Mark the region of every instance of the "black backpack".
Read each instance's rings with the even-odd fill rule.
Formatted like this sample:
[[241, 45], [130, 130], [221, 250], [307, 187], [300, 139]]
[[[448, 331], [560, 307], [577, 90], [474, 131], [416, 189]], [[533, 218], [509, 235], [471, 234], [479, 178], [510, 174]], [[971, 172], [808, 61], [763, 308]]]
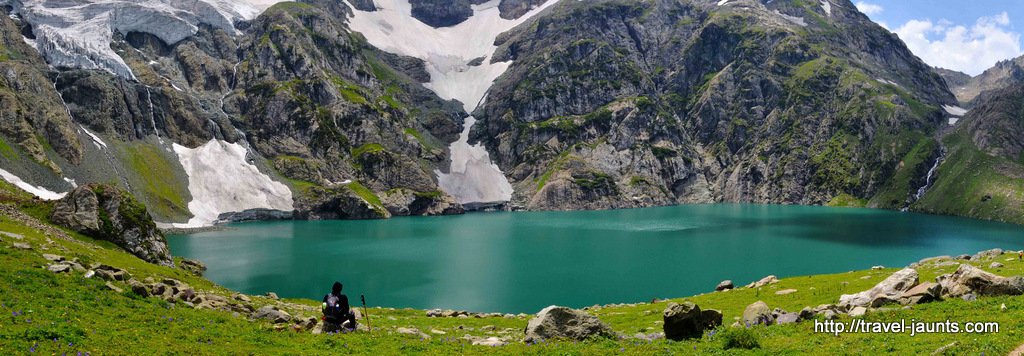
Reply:
[[326, 318], [334, 320], [339, 320], [342, 318], [345, 311], [341, 310], [341, 306], [340, 304], [341, 300], [339, 296], [332, 294], [328, 294], [326, 301], [326, 306], [324, 310], [324, 314]]

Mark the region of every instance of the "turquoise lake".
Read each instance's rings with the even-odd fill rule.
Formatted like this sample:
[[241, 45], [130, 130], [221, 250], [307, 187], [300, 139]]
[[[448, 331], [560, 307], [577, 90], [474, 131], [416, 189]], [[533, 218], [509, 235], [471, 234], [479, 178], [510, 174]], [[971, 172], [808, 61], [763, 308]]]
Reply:
[[322, 298], [335, 280], [341, 280], [354, 303], [364, 293], [370, 306], [456, 309], [482, 312], [533, 313], [551, 304], [579, 307], [596, 304], [629, 303], [687, 296], [711, 291], [721, 280], [732, 279], [738, 286], [771, 274], [781, 277], [842, 272], [879, 266], [904, 266], [929, 256], [968, 254], [991, 248], [1024, 249], [1024, 227], [966, 219], [878, 210], [815, 207], [717, 204], [606, 211], [473, 213], [460, 216], [399, 218], [369, 221], [288, 221], [233, 224], [226, 230], [167, 237], [173, 254], [200, 260], [208, 265], [207, 278], [228, 288], [254, 295], [272, 291], [283, 297]]

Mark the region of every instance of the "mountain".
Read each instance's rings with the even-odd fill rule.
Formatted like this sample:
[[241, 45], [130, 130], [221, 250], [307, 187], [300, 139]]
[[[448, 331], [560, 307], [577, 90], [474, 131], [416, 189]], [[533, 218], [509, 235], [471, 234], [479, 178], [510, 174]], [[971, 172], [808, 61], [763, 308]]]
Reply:
[[995, 89], [977, 98], [976, 105], [943, 141], [948, 151], [942, 165], [937, 168], [935, 182], [922, 199], [914, 205], [913, 209], [930, 213], [954, 215], [1017, 223], [1024, 223], [1024, 170], [1024, 142], [1020, 141], [1024, 134], [1024, 83], [1017, 83], [1001, 89]]
[[966, 74], [939, 68], [935, 69], [946, 81], [951, 90], [965, 107], [972, 107], [984, 97], [992, 92], [1005, 88], [1014, 84], [1024, 82], [1024, 56], [1017, 58], [1001, 61], [978, 76], [972, 77]]
[[848, 1], [613, 1], [559, 2], [549, 13], [502, 36], [494, 61], [514, 60], [507, 73], [497, 79], [484, 107], [476, 112], [483, 125], [473, 136], [487, 146], [515, 186], [515, 202], [530, 209], [560, 209], [622, 208], [693, 202], [749, 202], [803, 204], [854, 204], [896, 209], [908, 205], [940, 151], [933, 134], [944, 121], [941, 107], [956, 104], [942, 79], [912, 54], [896, 36], [873, 23]]
[[910, 52], [896, 36], [870, 21], [847, 0], [698, 0], [672, 1], [410, 0], [306, 1], [298, 2], [203, 0], [187, 3], [144, 1], [121, 7], [112, 2], [7, 0], [0, 65], [6, 70], [0, 100], [17, 109], [0, 113], [0, 167], [5, 179], [52, 199], [80, 184], [108, 182], [134, 194], [164, 226], [201, 227], [217, 221], [272, 218], [353, 219], [460, 213], [467, 208], [511, 207], [538, 210], [626, 208], [693, 202], [742, 202], [853, 205], [903, 209], [914, 202], [943, 149], [935, 137], [957, 102], [942, 79]]

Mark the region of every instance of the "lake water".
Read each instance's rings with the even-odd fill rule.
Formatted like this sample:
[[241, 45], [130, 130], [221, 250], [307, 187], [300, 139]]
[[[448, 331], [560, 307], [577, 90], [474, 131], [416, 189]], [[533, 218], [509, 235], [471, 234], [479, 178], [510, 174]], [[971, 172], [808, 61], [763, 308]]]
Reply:
[[235, 224], [228, 230], [167, 237], [174, 254], [206, 262], [208, 278], [228, 288], [256, 295], [272, 290], [281, 296], [320, 299], [336, 279], [342, 281], [350, 297], [366, 294], [370, 306], [456, 309], [485, 312], [533, 313], [550, 304], [580, 307], [589, 305], [649, 301], [653, 298], [681, 297], [711, 291], [720, 280], [730, 279], [740, 286], [767, 275], [790, 276], [842, 272], [879, 265], [904, 266], [925, 257], [971, 253], [991, 248], [1020, 249], [1024, 246], [1024, 227], [965, 219], [877, 210], [792, 206], [737, 205], [720, 204], [606, 211], [562, 212], [477, 213], [460, 216], [399, 218], [370, 221], [290, 221]]

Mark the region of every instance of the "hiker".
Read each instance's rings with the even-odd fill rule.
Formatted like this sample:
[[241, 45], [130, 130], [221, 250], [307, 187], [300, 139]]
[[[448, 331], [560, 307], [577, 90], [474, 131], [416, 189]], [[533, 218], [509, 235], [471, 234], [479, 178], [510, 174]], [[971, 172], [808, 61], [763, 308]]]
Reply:
[[[325, 332], [339, 331], [344, 327], [350, 330], [356, 329], [356, 322], [355, 313], [350, 308], [348, 297], [342, 293], [343, 285], [339, 282], [335, 282], [330, 293], [324, 296], [323, 301], [322, 308]], [[348, 322], [347, 326], [344, 322]]]
[[1024, 260], [1024, 250], [1020, 250], [1022, 251], [1019, 251], [1019, 260]]

